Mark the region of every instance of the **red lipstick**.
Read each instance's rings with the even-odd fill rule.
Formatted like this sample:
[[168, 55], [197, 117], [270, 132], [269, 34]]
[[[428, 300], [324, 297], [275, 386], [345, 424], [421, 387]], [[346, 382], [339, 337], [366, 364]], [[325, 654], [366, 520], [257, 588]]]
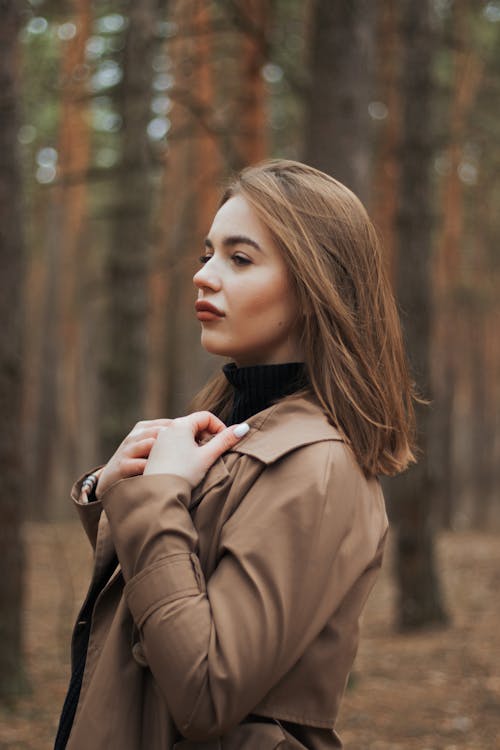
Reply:
[[226, 315], [216, 307], [207, 301], [203, 300], [196, 300], [195, 306], [197, 317], [200, 321], [208, 321], [217, 319], [221, 318]]

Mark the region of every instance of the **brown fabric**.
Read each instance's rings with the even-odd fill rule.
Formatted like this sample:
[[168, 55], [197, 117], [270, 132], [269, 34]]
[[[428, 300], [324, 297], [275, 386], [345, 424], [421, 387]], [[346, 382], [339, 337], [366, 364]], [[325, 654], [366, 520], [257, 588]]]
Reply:
[[195, 740], [181, 740], [174, 745], [174, 750], [254, 750], [258, 748], [262, 750], [303, 750], [307, 747], [299, 741], [277, 721], [264, 722], [256, 719], [248, 720], [236, 726], [222, 737], [204, 742], [199, 742]]
[[[186, 481], [173, 475], [144, 475], [115, 483], [96, 506], [82, 504], [79, 481], [71, 493], [95, 550], [94, 579], [116, 549], [120, 563], [95, 604], [84, 679], [67, 750], [163, 750], [175, 748], [244, 748], [305, 747], [323, 750], [342, 746], [333, 729], [342, 693], [357, 649], [359, 616], [380, 566], [388, 522], [378, 479], [367, 480], [337, 431], [329, 423], [311, 396], [285, 399], [248, 420], [252, 431], [212, 466], [204, 480], [192, 493]], [[282, 723], [243, 722], [250, 714], [277, 720]], [[261, 737], [270, 735], [269, 745]]]

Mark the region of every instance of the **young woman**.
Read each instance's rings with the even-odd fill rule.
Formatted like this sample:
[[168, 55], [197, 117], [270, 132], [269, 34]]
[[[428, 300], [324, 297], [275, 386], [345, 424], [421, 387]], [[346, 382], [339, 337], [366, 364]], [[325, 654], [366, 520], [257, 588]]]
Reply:
[[397, 313], [385, 274], [375, 232], [360, 201], [338, 181], [301, 163], [271, 160], [243, 171], [226, 190], [205, 242], [200, 268], [194, 276], [203, 347], [232, 361], [196, 397], [192, 413], [182, 418], [138, 422], [105, 466], [77, 482], [71, 493], [96, 554], [93, 579], [74, 631], [72, 677], [56, 741], [56, 750], [156, 750], [306, 748], [316, 750], [342, 747], [334, 728], [342, 693], [357, 650], [359, 617], [381, 564], [387, 522], [378, 475], [399, 473], [412, 461], [413, 397], [406, 365]]

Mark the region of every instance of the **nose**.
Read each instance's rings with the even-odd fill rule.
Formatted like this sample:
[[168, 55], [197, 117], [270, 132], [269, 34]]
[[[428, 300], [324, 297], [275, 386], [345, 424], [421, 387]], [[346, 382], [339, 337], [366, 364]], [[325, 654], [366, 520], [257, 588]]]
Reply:
[[193, 277], [193, 284], [199, 289], [209, 289], [213, 291], [219, 291], [221, 288], [221, 280], [214, 267], [211, 259], [206, 262], [195, 274]]

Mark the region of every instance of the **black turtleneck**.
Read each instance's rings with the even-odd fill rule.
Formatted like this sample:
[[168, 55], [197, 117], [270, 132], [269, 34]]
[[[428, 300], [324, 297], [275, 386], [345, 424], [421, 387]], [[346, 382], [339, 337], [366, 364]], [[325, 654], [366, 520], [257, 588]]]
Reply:
[[267, 408], [282, 397], [293, 393], [307, 385], [307, 379], [304, 362], [291, 362], [289, 363], [237, 367], [235, 363], [225, 364], [222, 369], [224, 374], [234, 390], [234, 396], [232, 412], [226, 423], [230, 425], [242, 422], [258, 412]]

